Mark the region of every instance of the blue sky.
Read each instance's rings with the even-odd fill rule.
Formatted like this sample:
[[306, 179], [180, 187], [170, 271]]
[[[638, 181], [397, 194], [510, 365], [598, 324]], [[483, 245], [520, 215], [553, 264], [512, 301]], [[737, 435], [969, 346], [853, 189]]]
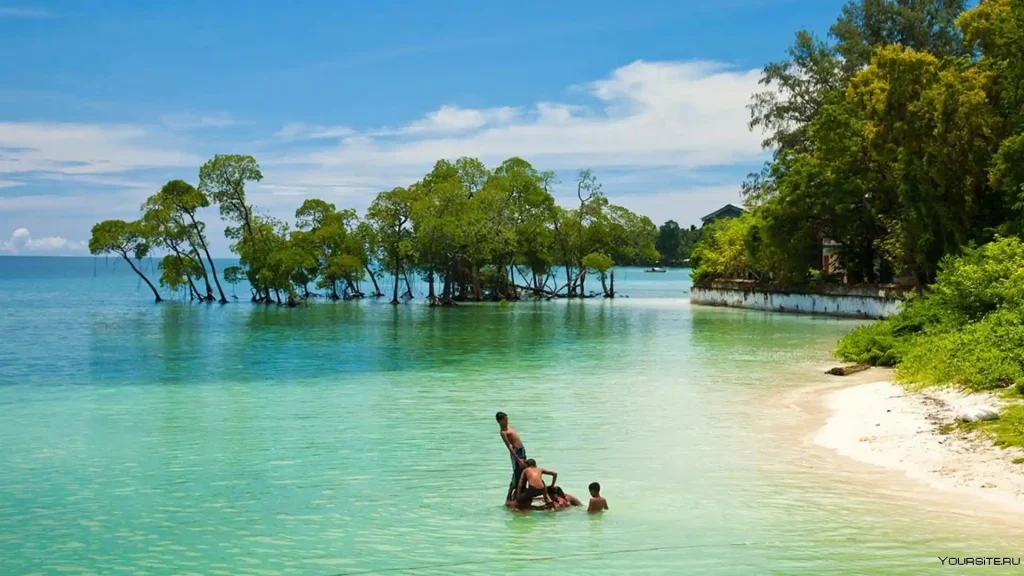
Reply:
[[[252, 201], [266, 212], [288, 218], [305, 197], [316, 197], [363, 210], [377, 191], [414, 182], [440, 157], [477, 156], [492, 166], [509, 156], [522, 156], [540, 169], [556, 170], [567, 183], [577, 168], [593, 168], [612, 201], [648, 215], [658, 224], [670, 218], [689, 225], [726, 202], [736, 203], [742, 177], [764, 161], [759, 135], [747, 131], [747, 102], [765, 62], [780, 59], [799, 27], [824, 34], [839, 12], [843, 0], [593, 1], [445, 2], [129, 2], [0, 2], [0, 144], [0, 254], [82, 254], [92, 223], [107, 218], [136, 218], [140, 202], [171, 178], [195, 181], [201, 162], [217, 153], [253, 154], [261, 164], [265, 180], [249, 190]], [[215, 253], [229, 254], [215, 210], [207, 214]]]

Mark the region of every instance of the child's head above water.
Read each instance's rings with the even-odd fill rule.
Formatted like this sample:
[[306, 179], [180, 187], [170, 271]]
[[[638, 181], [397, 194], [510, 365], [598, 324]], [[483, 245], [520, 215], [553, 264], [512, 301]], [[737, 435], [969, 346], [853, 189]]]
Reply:
[[592, 482], [588, 488], [591, 496], [596, 497], [600, 497], [600, 484], [597, 482]]

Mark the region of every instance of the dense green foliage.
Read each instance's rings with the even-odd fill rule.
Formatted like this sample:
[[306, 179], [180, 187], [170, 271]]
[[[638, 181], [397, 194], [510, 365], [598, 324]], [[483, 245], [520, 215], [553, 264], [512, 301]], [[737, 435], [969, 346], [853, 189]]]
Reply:
[[216, 204], [240, 264], [223, 270], [223, 280], [233, 286], [247, 281], [255, 301], [293, 304], [319, 294], [335, 299], [364, 297], [362, 282], [371, 281], [374, 296], [385, 296], [378, 281], [389, 276], [391, 303], [413, 297], [409, 276], [414, 273], [427, 279], [431, 304], [448, 304], [464, 300], [513, 300], [525, 295], [548, 297], [582, 297], [594, 294], [585, 287], [588, 272], [598, 275], [604, 296], [614, 297], [614, 265], [653, 264], [661, 258], [655, 247], [659, 232], [651, 220], [609, 202], [595, 176], [588, 170], [579, 171], [576, 183], [578, 205], [571, 208], [557, 206], [549, 190], [555, 176], [539, 172], [523, 159], [511, 158], [492, 170], [476, 159], [440, 160], [420, 182], [378, 193], [362, 217], [353, 209], [341, 209], [321, 199], [309, 198], [296, 210], [294, 226], [265, 214], [251, 204], [245, 187], [264, 178], [258, 164], [252, 156], [218, 155], [201, 167], [196, 188], [181, 180], [171, 181], [142, 205], [143, 217], [135, 222], [106, 221], [94, 228], [94, 253], [114, 252], [126, 257], [156, 247], [167, 253], [160, 262], [160, 284], [199, 300], [214, 301], [214, 285], [222, 302], [226, 300], [206, 244], [205, 225], [196, 215], [199, 210]]
[[858, 329], [840, 341], [837, 354], [845, 360], [895, 367], [900, 380], [926, 385], [958, 384], [976, 390], [1016, 387], [1024, 392], [1024, 244], [1017, 238], [1001, 238], [978, 248], [968, 246], [961, 255], [946, 257], [940, 264], [936, 283], [923, 293], [908, 300], [901, 312], [887, 319]]
[[[197, 219], [197, 211], [210, 205], [208, 197], [189, 184], [181, 180], [171, 180], [158, 193], [148, 198], [143, 205], [143, 222], [153, 243], [170, 252], [161, 263], [161, 284], [175, 290], [184, 286], [188, 287], [190, 298], [212, 301], [214, 297], [210, 281], [211, 275], [218, 290], [221, 303], [227, 301], [216, 274], [216, 269], [207, 246], [204, 223]], [[196, 278], [202, 278], [206, 293], [201, 293], [194, 284]], [[205, 263], [200, 248], [207, 258]], [[208, 275], [207, 264], [211, 269]]]
[[748, 238], [753, 237], [752, 227], [756, 225], [755, 217], [747, 213], [737, 218], [720, 220], [706, 226], [705, 239], [695, 246], [692, 253], [693, 260], [699, 263], [692, 276], [694, 283], [700, 285], [711, 279], [718, 278], [744, 279], [754, 273], [747, 245]]
[[[1024, 196], [1024, 4], [1018, 0], [986, 0], [966, 13], [964, 0], [856, 0], [848, 3], [826, 41], [801, 31], [787, 61], [767, 65], [761, 82], [767, 89], [753, 97], [751, 127], [765, 131], [765, 145], [773, 149], [773, 160], [743, 186], [751, 216], [746, 223], [715, 227], [704, 251], [698, 250], [696, 277], [705, 281], [733, 274], [791, 284], [808, 283], [822, 272], [822, 242], [829, 240], [839, 245], [838, 261], [847, 281], [871, 283], [897, 280], [922, 287], [935, 281], [940, 262], [966, 245], [989, 242], [998, 234], [1007, 236], [1021, 233]], [[714, 246], [733, 246], [728, 263], [715, 253]]]
[[667, 220], [659, 229], [655, 246], [661, 256], [659, 263], [666, 265], [681, 265], [691, 258], [694, 246], [699, 240], [702, 234], [702, 230], [693, 226], [689, 228], [681, 228], [674, 220]]
[[106, 220], [93, 226], [89, 243], [89, 249], [92, 254], [116, 254], [126, 261], [132, 269], [150, 288], [157, 302], [163, 300], [156, 288], [140, 269], [132, 261], [143, 258], [150, 252], [152, 245], [150, 238], [150, 229], [140, 221], [130, 222], [119, 220]]

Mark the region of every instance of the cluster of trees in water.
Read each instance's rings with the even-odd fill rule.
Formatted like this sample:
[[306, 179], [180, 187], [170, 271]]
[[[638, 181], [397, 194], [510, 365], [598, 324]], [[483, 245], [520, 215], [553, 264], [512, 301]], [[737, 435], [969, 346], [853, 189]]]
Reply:
[[[413, 297], [409, 274], [416, 274], [426, 279], [430, 304], [449, 305], [458, 301], [513, 300], [523, 296], [558, 297], [615, 296], [613, 266], [658, 262], [658, 230], [650, 219], [610, 203], [590, 170], [579, 170], [575, 183], [576, 195], [573, 207], [559, 207], [550, 191], [556, 175], [538, 171], [523, 159], [511, 158], [492, 170], [473, 157], [438, 161], [429, 174], [415, 184], [378, 193], [364, 214], [310, 197], [296, 211], [293, 225], [259, 211], [247, 198], [245, 185], [262, 180], [260, 167], [252, 156], [218, 155], [201, 167], [196, 187], [182, 180], [171, 180], [141, 206], [142, 216], [136, 221], [108, 220], [94, 225], [89, 245], [92, 254], [116, 254], [125, 259], [160, 301], [160, 291], [133, 262], [157, 249], [161, 252], [159, 285], [188, 294], [189, 299], [227, 302], [221, 280], [230, 284], [248, 283], [254, 301], [294, 304], [319, 293], [334, 300], [384, 296], [381, 280], [389, 276], [391, 303]], [[208, 246], [206, 226], [198, 213], [216, 204], [239, 263], [218, 272]], [[587, 272], [598, 275], [601, 292], [587, 289]]]
[[1024, 5], [1020, 0], [984, 0], [968, 10], [966, 0], [856, 0], [848, 3], [824, 40], [804, 31], [798, 33], [787, 60], [766, 65], [761, 81], [766, 91], [753, 95], [751, 127], [766, 132], [765, 146], [773, 150], [773, 159], [743, 185], [749, 215], [715, 224], [695, 251], [695, 281], [743, 277], [796, 285], [822, 279], [822, 242], [828, 240], [837, 245], [839, 262], [848, 282], [887, 282], [897, 278], [922, 287], [935, 281], [941, 260], [967, 246], [1021, 233], [1024, 222]]

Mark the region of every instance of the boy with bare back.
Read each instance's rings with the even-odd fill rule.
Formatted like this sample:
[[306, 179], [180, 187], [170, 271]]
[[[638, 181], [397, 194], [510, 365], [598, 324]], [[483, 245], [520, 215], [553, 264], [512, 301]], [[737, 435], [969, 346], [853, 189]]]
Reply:
[[600, 484], [597, 482], [593, 482], [588, 486], [591, 497], [587, 511], [590, 513], [595, 513], [604, 511], [609, 509], [608, 504], [606, 499], [600, 495]]
[[538, 496], [542, 496], [546, 507], [553, 507], [554, 505], [543, 479], [543, 475], [551, 476], [551, 485], [554, 486], [557, 480], [557, 472], [547, 470], [539, 467], [533, 459], [528, 459], [523, 469], [516, 496], [516, 501], [518, 509], [529, 509], [532, 505], [533, 499]]
[[516, 493], [527, 458], [525, 448], [517, 431], [508, 424], [508, 415], [499, 411], [495, 416], [500, 428], [500, 435], [510, 453], [512, 461], [512, 477], [506, 498], [506, 502], [513, 502], [516, 498]]

